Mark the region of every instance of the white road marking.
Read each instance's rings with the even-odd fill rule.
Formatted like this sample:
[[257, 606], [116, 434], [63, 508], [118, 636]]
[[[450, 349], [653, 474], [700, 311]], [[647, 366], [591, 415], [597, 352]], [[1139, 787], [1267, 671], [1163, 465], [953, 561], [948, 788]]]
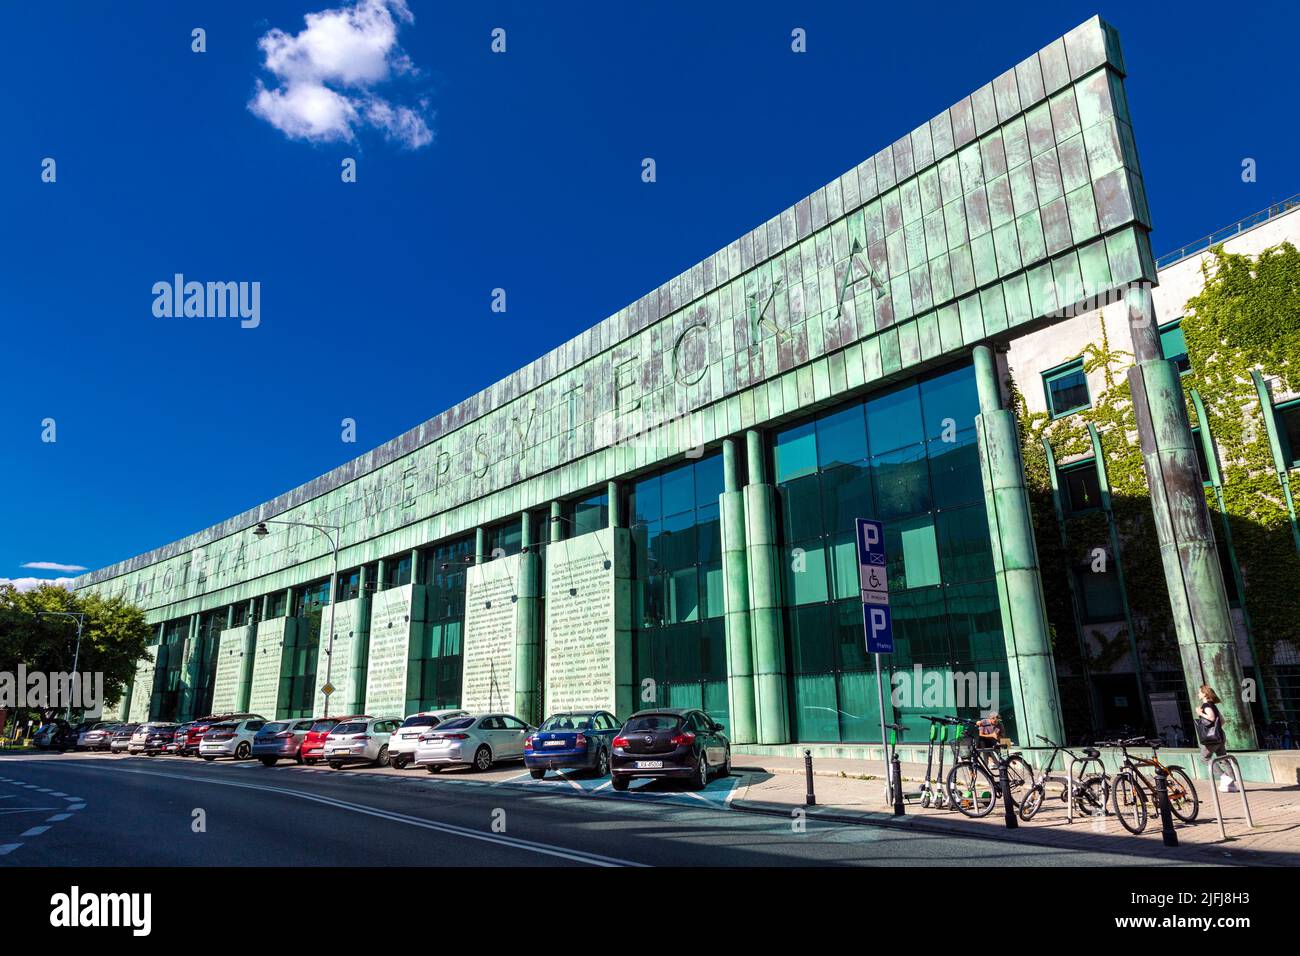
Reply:
[[18, 836], [25, 838], [37, 836], [49, 830], [50, 826], [36, 826], [38, 827], [33, 827]]
[[69, 813], [60, 813], [46, 819], [48, 820], [45, 822], [59, 822], [70, 818], [73, 814]]
[[0, 845], [0, 855], [6, 855], [22, 845], [21, 843], [12, 843]]
[[191, 783], [203, 783], [269, 792], [330, 806], [348, 811], [447, 834], [602, 867], [644, 867], [646, 864], [541, 843], [472, 829], [448, 823], [426, 819], [300, 791], [264, 785], [213, 779], [207, 776], [200, 777], [122, 768], [119, 772], [173, 779]]
[[74, 811], [81, 810], [85, 808], [86, 804], [83, 802], [69, 805], [66, 809]]

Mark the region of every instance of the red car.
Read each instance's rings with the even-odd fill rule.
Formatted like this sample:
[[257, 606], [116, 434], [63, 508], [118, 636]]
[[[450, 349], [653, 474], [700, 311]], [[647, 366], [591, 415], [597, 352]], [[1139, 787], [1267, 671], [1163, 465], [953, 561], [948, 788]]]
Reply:
[[300, 753], [301, 758], [304, 763], [310, 765], [323, 758], [323, 752], [325, 739], [336, 725], [345, 721], [370, 720], [370, 715], [345, 715], [337, 717], [320, 718], [314, 722], [302, 743]]

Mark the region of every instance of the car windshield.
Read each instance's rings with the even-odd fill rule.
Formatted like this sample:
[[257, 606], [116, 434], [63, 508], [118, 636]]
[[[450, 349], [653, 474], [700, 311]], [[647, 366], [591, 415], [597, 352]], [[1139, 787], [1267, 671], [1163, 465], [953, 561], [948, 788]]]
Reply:
[[337, 722], [332, 720], [321, 720], [314, 723], [311, 728], [311, 731], [316, 732], [323, 732], [332, 730], [337, 724]]
[[409, 717], [402, 723], [401, 728], [412, 727], [432, 726], [438, 723], [438, 717], [431, 715], [414, 715]]
[[451, 730], [471, 727], [475, 722], [476, 718], [472, 717], [460, 717], [445, 721], [439, 725], [439, 730]]
[[340, 734], [354, 734], [364, 732], [367, 728], [367, 724], [363, 722], [349, 722], [335, 726], [332, 730], [333, 733]]
[[663, 714], [651, 714], [647, 715], [637, 716], [631, 718], [624, 729], [626, 732], [672, 730], [678, 726], [682, 719], [679, 715]]
[[287, 722], [274, 722], [266, 724], [259, 733], [266, 734], [273, 734], [288, 729], [291, 725]]
[[588, 730], [592, 729], [592, 714], [562, 714], [552, 716], [545, 721], [541, 727], [540, 731], [555, 731]]

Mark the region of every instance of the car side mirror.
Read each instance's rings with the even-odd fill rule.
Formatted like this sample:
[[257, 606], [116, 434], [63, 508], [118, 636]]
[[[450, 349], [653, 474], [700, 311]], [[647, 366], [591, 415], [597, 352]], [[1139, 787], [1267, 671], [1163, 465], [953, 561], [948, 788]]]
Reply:
[[718, 733], [725, 731], [725, 726], [721, 723], [715, 723], [713, 726], [713, 732]]

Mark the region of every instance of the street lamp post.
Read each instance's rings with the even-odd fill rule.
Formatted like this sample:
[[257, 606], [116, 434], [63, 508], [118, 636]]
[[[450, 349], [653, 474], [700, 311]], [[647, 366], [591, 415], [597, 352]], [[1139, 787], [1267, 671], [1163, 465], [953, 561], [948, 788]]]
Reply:
[[[266, 537], [270, 533], [267, 524], [277, 524], [312, 528], [324, 535], [330, 543], [333, 554], [333, 568], [330, 581], [330, 594], [327, 655], [326, 685], [332, 686], [332, 664], [334, 637], [334, 608], [337, 601], [338, 559], [339, 548], [338, 541], [341, 530], [340, 526], [321, 525], [312, 523], [273, 519], [267, 519], [256, 526], [253, 533], [259, 539]], [[325, 694], [323, 717], [328, 717], [331, 694]]]
[[[80, 685], [77, 669], [79, 664], [79, 654], [84, 625], [85, 614], [81, 612], [71, 612], [39, 611], [37, 617], [62, 617], [74, 619], [77, 623], [77, 639], [74, 652], [74, 660], [72, 670], [73, 683]], [[70, 723], [71, 701], [68, 701], [65, 710], [65, 719]]]

